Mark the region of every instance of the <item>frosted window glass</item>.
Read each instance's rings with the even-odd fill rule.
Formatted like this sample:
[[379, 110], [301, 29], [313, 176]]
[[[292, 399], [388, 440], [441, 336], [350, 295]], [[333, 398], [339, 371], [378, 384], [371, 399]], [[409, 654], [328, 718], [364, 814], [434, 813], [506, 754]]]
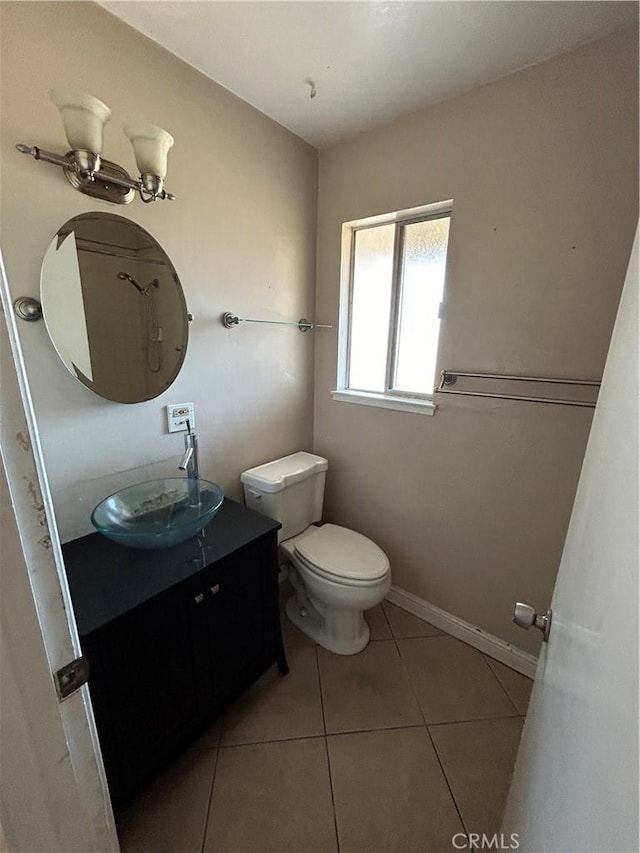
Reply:
[[351, 314], [351, 339], [348, 388], [384, 392], [386, 388], [386, 371], [391, 301], [395, 225], [391, 224], [356, 231]]
[[449, 216], [404, 226], [404, 248], [398, 323], [397, 351], [394, 390], [424, 394], [433, 392], [440, 321], [438, 315], [443, 293], [447, 248], [450, 220]]

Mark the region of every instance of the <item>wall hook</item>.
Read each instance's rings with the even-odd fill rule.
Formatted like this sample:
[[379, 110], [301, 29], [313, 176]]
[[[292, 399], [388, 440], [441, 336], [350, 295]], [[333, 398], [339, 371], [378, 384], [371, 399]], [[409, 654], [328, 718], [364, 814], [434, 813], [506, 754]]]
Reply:
[[40, 320], [43, 315], [41, 303], [36, 298], [23, 296], [15, 299], [13, 303], [15, 315], [20, 319], [31, 322]]

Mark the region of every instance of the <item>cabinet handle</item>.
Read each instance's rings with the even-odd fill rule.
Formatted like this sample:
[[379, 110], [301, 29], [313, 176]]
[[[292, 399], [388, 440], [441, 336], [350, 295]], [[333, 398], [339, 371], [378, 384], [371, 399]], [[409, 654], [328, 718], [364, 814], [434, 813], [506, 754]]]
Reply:
[[195, 603], [198, 604], [202, 603], [204, 600], [204, 594], [202, 593], [198, 593], [194, 598]]
[[215, 595], [219, 593], [220, 589], [220, 584], [216, 584], [210, 587], [212, 595]]

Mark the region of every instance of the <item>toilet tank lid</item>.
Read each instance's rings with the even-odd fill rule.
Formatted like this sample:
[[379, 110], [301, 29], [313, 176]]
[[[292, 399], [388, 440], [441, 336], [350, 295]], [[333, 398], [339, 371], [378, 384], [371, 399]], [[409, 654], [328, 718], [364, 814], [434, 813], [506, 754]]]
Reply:
[[305, 452], [298, 452], [250, 469], [241, 474], [241, 482], [245, 485], [251, 486], [261, 491], [270, 493], [282, 491], [287, 486], [305, 479], [310, 476], [327, 470], [329, 462], [325, 458]]

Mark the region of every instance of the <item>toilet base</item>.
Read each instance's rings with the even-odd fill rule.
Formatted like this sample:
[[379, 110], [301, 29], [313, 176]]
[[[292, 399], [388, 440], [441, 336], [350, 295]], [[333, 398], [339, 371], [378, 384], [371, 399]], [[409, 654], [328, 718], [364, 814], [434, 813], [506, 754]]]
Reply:
[[363, 650], [368, 644], [370, 637], [370, 630], [362, 612], [350, 610], [332, 610], [322, 616], [307, 597], [299, 601], [296, 593], [287, 600], [285, 608], [287, 616], [293, 624], [307, 636], [329, 651], [341, 655], [353, 655]]

